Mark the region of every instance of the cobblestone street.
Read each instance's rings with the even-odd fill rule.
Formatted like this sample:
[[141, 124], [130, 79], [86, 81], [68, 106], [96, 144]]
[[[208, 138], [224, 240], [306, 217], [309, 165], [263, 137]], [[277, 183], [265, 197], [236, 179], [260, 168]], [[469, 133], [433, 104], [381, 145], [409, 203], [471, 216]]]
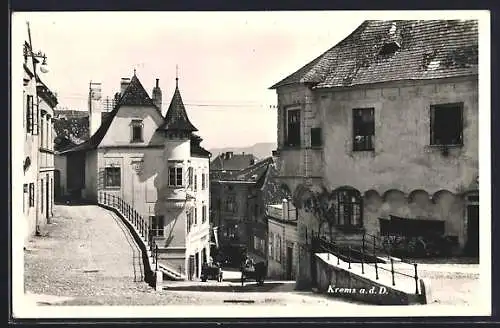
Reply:
[[59, 205], [55, 207], [55, 216], [46, 230], [46, 236], [33, 238], [25, 252], [25, 290], [40, 304], [89, 305], [186, 305], [196, 304], [219, 305], [228, 300], [251, 300], [254, 304], [283, 305], [306, 304], [354, 306], [358, 305], [327, 298], [307, 292], [283, 292], [283, 287], [261, 293], [257, 292], [232, 292], [226, 290], [219, 292], [168, 290], [157, 292], [143, 281], [143, 269], [140, 251], [123, 223], [115, 214], [96, 206], [86, 205], [71, 206]]

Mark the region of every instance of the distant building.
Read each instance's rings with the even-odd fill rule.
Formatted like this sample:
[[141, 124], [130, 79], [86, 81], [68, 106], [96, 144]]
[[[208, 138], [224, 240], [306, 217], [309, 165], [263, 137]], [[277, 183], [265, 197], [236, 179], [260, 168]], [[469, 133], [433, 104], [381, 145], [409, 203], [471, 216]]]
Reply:
[[235, 154], [230, 151], [220, 154], [211, 161], [210, 166], [210, 173], [211, 179], [215, 179], [228, 178], [239, 171], [244, 169], [256, 163], [258, 159], [252, 154], [247, 154], [243, 153], [239, 154]]
[[[478, 22], [468, 20], [422, 21], [366, 21], [341, 42], [272, 87], [278, 94], [278, 148], [276, 152], [281, 181], [293, 191], [293, 203], [298, 207], [298, 228], [300, 245], [298, 284], [310, 281], [310, 259], [306, 244], [310, 242], [311, 232], [330, 235], [324, 219], [332, 224], [332, 238], [338, 235], [357, 238], [365, 232], [377, 236], [382, 240], [396, 229], [398, 234], [428, 238], [432, 235], [445, 236], [457, 243], [457, 251], [477, 256], [479, 235], [478, 134]], [[328, 196], [331, 213], [326, 219], [317, 217], [318, 197]]]
[[281, 204], [267, 205], [268, 248], [267, 259], [268, 265], [268, 269], [267, 273], [268, 277], [278, 279], [295, 280], [297, 276], [297, 268], [299, 249], [299, 244], [297, 228], [297, 209], [285, 198]]
[[119, 100], [114, 109], [102, 120], [101, 84], [93, 83], [89, 94], [89, 118], [91, 136], [89, 140], [61, 153], [67, 159], [67, 188], [74, 196], [96, 201], [100, 192], [119, 197], [134, 208], [144, 218], [148, 218], [152, 228], [151, 232], [159, 248], [160, 264], [188, 279], [200, 276], [201, 264], [207, 260], [210, 254], [209, 239], [209, 153], [200, 144], [203, 139], [193, 133], [197, 131], [188, 118], [177, 83], [171, 102], [165, 117], [160, 112], [161, 99], [155, 98], [162, 95], [157, 81], [153, 98], [149, 97], [135, 73], [131, 79], [127, 78], [122, 79]]
[[273, 157], [269, 157], [247, 168], [234, 173], [229, 179], [212, 180], [211, 197], [213, 224], [216, 228], [219, 246], [228, 253], [238, 256], [238, 250], [248, 252], [256, 261], [267, 261], [267, 236], [266, 205], [281, 202], [285, 194], [277, 187], [274, 178], [276, 174]]

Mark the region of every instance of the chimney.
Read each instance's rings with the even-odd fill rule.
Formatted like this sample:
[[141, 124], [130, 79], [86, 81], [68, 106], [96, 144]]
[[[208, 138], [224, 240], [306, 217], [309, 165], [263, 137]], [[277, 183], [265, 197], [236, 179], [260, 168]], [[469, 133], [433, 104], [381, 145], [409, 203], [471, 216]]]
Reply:
[[283, 220], [287, 220], [290, 218], [288, 217], [289, 213], [288, 201], [287, 199], [283, 199], [282, 202], [282, 218]]
[[89, 89], [89, 100], [88, 104], [89, 108], [88, 110], [89, 114], [89, 130], [91, 137], [95, 133], [100, 126], [101, 125], [102, 107], [101, 93], [102, 91], [101, 87], [101, 83], [90, 82]]
[[161, 111], [162, 101], [162, 94], [161, 90], [159, 86], [159, 80], [157, 77], [155, 87], [153, 88], [152, 95], [152, 99], [156, 107], [158, 107]]
[[121, 78], [120, 87], [120, 92], [122, 96], [124, 92], [130, 83], [130, 78]]

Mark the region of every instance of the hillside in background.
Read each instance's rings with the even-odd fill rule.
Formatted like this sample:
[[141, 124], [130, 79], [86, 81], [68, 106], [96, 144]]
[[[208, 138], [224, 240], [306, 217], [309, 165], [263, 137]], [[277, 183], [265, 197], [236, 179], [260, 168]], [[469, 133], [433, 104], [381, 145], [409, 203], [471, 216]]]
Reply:
[[236, 154], [239, 153], [253, 154], [255, 156], [260, 160], [261, 160], [267, 157], [272, 156], [272, 151], [276, 149], [276, 142], [270, 142], [268, 143], [257, 143], [252, 146], [246, 147], [234, 147], [214, 148], [209, 150], [212, 154], [212, 158], [214, 158], [221, 153], [231, 151]]

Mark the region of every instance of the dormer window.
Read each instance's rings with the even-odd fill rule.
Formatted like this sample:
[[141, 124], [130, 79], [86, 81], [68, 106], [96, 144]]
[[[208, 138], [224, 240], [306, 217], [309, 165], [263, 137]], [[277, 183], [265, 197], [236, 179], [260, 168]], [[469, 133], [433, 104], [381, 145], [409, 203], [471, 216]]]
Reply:
[[131, 142], [143, 142], [143, 121], [141, 120], [132, 120], [131, 124], [132, 134]]
[[392, 41], [385, 43], [381, 48], [378, 55], [383, 56], [390, 56], [400, 49], [400, 46], [398, 42], [394, 41]]

